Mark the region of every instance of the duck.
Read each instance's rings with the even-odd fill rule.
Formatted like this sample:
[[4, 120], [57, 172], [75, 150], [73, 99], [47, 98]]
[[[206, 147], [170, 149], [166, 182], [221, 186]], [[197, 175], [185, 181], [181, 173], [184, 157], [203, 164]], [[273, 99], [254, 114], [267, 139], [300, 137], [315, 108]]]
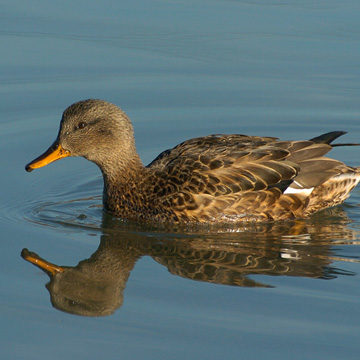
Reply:
[[235, 224], [305, 218], [323, 209], [339, 205], [347, 199], [350, 192], [360, 181], [360, 167], [351, 167], [338, 160], [324, 156], [335, 146], [360, 144], [331, 144], [345, 131], [334, 131], [306, 140], [292, 140], [284, 141], [274, 137], [251, 136], [239, 134], [215, 134], [187, 140], [161, 153], [148, 166], [144, 166], [136, 150], [133, 123], [121, 108], [107, 101], [96, 99], [87, 99], [72, 104], [63, 113], [57, 137], [47, 151], [26, 165], [28, 172], [69, 156], [82, 157], [96, 164], [101, 170], [104, 182], [103, 199], [103, 210], [115, 217], [135, 222], [191, 224]]

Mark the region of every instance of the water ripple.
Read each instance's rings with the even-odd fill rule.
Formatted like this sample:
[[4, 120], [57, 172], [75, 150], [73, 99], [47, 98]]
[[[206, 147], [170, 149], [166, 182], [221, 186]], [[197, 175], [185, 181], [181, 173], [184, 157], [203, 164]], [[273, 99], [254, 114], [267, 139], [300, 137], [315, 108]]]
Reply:
[[101, 196], [93, 196], [89, 197], [57, 202], [50, 202], [38, 204], [25, 214], [25, 220], [38, 225], [59, 228], [65, 227], [66, 228], [71, 228], [94, 229], [99, 230], [101, 226], [102, 213]]

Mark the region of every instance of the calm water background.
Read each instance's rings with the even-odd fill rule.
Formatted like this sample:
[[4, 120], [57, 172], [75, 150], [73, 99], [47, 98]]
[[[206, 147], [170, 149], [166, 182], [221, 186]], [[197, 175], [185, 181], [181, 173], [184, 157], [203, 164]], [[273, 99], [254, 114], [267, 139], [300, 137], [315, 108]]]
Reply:
[[[55, 138], [62, 111], [72, 102], [90, 97], [106, 99], [121, 106], [133, 120], [138, 150], [144, 162], [148, 163], [161, 151], [191, 137], [217, 133], [238, 133], [277, 136], [283, 139], [306, 139], [331, 130], [347, 130], [346, 142], [359, 142], [360, 126], [360, 30], [358, 1], [204, 1], [63, 1], [55, 5], [45, 1], [23, 1], [1, 2], [0, 112], [1, 190], [0, 214], [1, 234], [0, 291], [1, 317], [1, 351], [3, 359], [97, 359], [101, 357], [109, 359], [240, 359], [357, 359], [360, 349], [360, 246], [360, 189], [355, 189], [346, 204], [335, 213], [327, 213], [289, 229], [264, 231], [255, 229], [233, 234], [172, 234], [120, 224], [120, 230], [113, 229], [114, 242], [129, 241], [143, 251], [127, 282], [122, 306], [108, 317], [82, 317], [68, 314], [52, 308], [45, 286], [49, 278], [19, 256], [25, 246], [48, 260], [62, 265], [75, 266], [96, 251], [107, 227], [99, 207], [102, 184], [99, 170], [84, 159], [67, 159], [29, 174], [24, 171], [24, 165], [45, 150]], [[221, 285], [171, 274], [162, 251], [174, 247], [175, 254], [214, 249], [227, 254], [241, 253], [265, 258], [266, 267], [245, 270], [245, 279], [272, 287], [252, 287]], [[334, 149], [334, 156], [352, 165], [360, 165], [360, 148]], [[289, 259], [282, 271], [269, 271], [269, 265]]]

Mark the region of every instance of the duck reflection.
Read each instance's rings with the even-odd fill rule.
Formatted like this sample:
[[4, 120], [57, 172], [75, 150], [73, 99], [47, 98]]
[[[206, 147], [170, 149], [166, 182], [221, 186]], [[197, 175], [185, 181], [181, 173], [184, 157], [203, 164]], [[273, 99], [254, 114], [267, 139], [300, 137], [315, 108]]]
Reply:
[[248, 275], [277, 275], [329, 279], [333, 279], [340, 274], [347, 275], [353, 274], [331, 266], [335, 257], [330, 249], [337, 243], [343, 244], [356, 241], [356, 234], [348, 226], [348, 221], [340, 209], [333, 209], [334, 215], [322, 217], [321, 215], [310, 220], [279, 223], [268, 223], [240, 229], [236, 232], [183, 235], [169, 234], [157, 232], [145, 232], [128, 224], [104, 215], [101, 240], [98, 248], [90, 258], [79, 262], [77, 266], [59, 266], [51, 263], [24, 248], [21, 254], [24, 259], [39, 267], [49, 275], [50, 281], [46, 286], [50, 294], [53, 306], [61, 311], [84, 316], [103, 316], [111, 314], [123, 304], [123, 293], [131, 271], [140, 257], [149, 256], [167, 268], [171, 274], [194, 280], [227, 285], [254, 287], [272, 287], [252, 279]]

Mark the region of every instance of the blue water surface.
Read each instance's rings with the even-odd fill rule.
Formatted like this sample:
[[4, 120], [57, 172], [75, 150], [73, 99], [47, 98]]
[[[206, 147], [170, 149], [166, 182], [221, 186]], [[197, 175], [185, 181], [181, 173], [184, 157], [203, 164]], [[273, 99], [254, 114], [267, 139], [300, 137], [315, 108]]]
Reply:
[[[344, 142], [360, 142], [360, 43], [359, 2], [354, 0], [234, 1], [203, 0], [95, 1], [66, 0], [59, 2], [18, 0], [1, 3], [0, 33], [2, 48], [0, 60], [0, 148], [2, 165], [0, 215], [1, 232], [0, 293], [2, 358], [7, 359], [185, 359], [358, 359], [360, 348], [360, 246], [360, 188], [355, 189], [344, 206], [310, 220], [274, 228], [246, 229], [241, 233], [199, 234], [168, 229], [163, 231], [115, 223], [103, 216], [101, 208], [102, 181], [100, 171], [84, 159], [66, 159], [29, 174], [24, 171], [25, 164], [46, 150], [56, 136], [62, 111], [73, 102], [91, 97], [105, 99], [122, 107], [133, 121], [138, 151], [144, 163], [148, 163], [162, 151], [188, 138], [215, 133], [238, 133], [274, 136], [284, 139], [307, 139], [332, 130], [348, 131]], [[87, 317], [70, 314], [52, 307], [45, 284], [50, 280], [45, 273], [19, 257], [25, 247], [53, 263], [74, 267], [97, 251], [107, 241], [116, 245], [128, 244], [139, 252], [121, 295], [122, 303], [112, 309], [112, 315]], [[353, 166], [360, 165], [358, 147], [334, 148], [333, 156]], [[133, 258], [121, 248], [121, 264]]]

